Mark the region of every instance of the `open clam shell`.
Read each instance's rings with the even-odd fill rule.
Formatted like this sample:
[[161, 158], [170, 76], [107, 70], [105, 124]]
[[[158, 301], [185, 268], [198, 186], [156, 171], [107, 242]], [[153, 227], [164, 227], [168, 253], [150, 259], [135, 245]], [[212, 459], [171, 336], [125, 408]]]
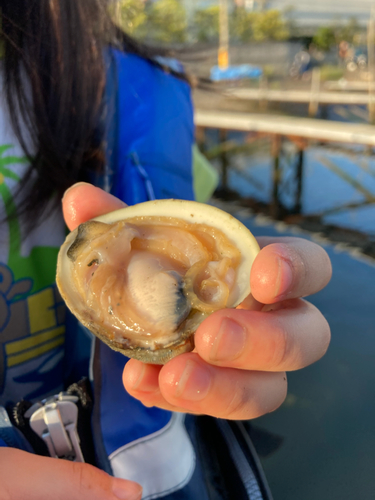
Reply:
[[173, 357], [194, 348], [194, 333], [202, 321], [211, 313], [222, 308], [233, 308], [240, 304], [250, 292], [250, 269], [259, 249], [256, 239], [245, 226], [229, 214], [213, 206], [182, 200], [156, 200], [128, 207], [102, 216], [82, 224], [67, 237], [59, 252], [57, 271], [57, 284], [64, 301], [75, 316], [91, 331], [112, 348], [128, 356], [150, 363], [163, 364]]

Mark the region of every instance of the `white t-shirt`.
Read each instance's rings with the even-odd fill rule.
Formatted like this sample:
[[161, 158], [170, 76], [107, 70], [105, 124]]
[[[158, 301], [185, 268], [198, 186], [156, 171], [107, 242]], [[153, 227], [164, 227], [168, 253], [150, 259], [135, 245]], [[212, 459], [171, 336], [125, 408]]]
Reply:
[[0, 76], [0, 206], [0, 229], [0, 404], [15, 403], [21, 399], [38, 400], [59, 390], [61, 386], [65, 328], [65, 307], [57, 291], [54, 281], [58, 248], [64, 239], [65, 228], [61, 212], [49, 210], [49, 216], [43, 220], [33, 232], [26, 236], [25, 226], [19, 218], [6, 219], [6, 203], [9, 209], [17, 203], [15, 196], [17, 185], [28, 167], [27, 161], [11, 126], [4, 102], [3, 82]]

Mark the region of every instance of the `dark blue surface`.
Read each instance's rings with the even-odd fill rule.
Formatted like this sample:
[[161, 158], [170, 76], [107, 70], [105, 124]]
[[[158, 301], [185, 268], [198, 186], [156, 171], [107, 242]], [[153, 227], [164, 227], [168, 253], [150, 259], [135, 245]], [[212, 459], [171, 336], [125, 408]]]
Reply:
[[[336, 150], [315, 146], [306, 149], [304, 159], [302, 202], [302, 213], [307, 215], [316, 214], [350, 204], [366, 202], [365, 193], [358, 190], [356, 186], [327, 167], [324, 162], [334, 163], [345, 175], [361, 185], [371, 195], [375, 199], [375, 157], [367, 154], [362, 147], [358, 147], [356, 156], [343, 150]], [[259, 151], [249, 154], [231, 156], [231, 167], [228, 172], [228, 186], [240, 194], [243, 198], [251, 197], [266, 203], [271, 201], [273, 181], [273, 165], [269, 150], [259, 146]], [[323, 216], [324, 223], [360, 231], [375, 237], [375, 202], [362, 207], [340, 210]], [[293, 156], [285, 154], [281, 158], [282, 182], [280, 188], [280, 199], [286, 207], [292, 207], [294, 203], [295, 186], [293, 162]], [[208, 149], [218, 143], [217, 131], [211, 131], [207, 133]], [[229, 132], [227, 137], [241, 145], [244, 141], [245, 135], [235, 132]], [[296, 157], [294, 152], [294, 162], [296, 162]]]
[[[310, 147], [305, 153], [302, 206], [302, 214], [315, 214], [351, 203], [359, 203], [365, 201], [365, 196], [349, 183], [326, 167], [321, 160], [327, 159], [335, 164], [346, 174], [354, 179], [375, 197], [375, 163], [374, 158], [359, 154], [354, 158], [341, 152], [328, 151], [318, 147]], [[272, 159], [264, 155], [253, 158], [243, 158], [236, 161], [251, 175], [255, 183], [248, 182], [241, 174], [231, 168], [229, 172], [229, 186], [244, 197], [253, 197], [267, 203], [270, 201], [272, 190]], [[375, 236], [375, 202], [361, 208], [343, 210], [327, 215], [323, 219], [325, 223], [358, 230]], [[287, 206], [292, 207], [294, 191], [292, 181], [293, 171], [287, 163], [283, 160], [284, 180], [281, 196], [281, 201]]]
[[[312, 366], [297, 372], [288, 374], [289, 387], [288, 398], [279, 410], [254, 421], [255, 426], [270, 436], [275, 435], [282, 440], [281, 447], [261, 459], [275, 500], [346, 500], [375, 498], [375, 329], [375, 265], [359, 260], [348, 253], [336, 251], [334, 246], [328, 245], [326, 249], [333, 263], [333, 276], [329, 285], [322, 291], [308, 299], [322, 311], [331, 326], [332, 340], [330, 347], [324, 358]], [[293, 233], [278, 233], [273, 225], [257, 226], [253, 218], [240, 219], [257, 235], [293, 236]]]

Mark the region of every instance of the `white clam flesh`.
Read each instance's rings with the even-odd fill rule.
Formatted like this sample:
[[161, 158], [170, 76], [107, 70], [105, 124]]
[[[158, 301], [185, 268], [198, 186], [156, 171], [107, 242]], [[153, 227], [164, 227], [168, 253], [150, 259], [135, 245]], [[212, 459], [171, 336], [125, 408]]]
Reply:
[[57, 269], [57, 284], [64, 301], [76, 317], [91, 331], [112, 348], [128, 356], [150, 363], [163, 364], [173, 357], [194, 348], [194, 333], [202, 321], [214, 311], [238, 306], [250, 294], [250, 269], [259, 249], [256, 239], [245, 226], [229, 214], [212, 206], [183, 200], [156, 200], [128, 207], [102, 216], [82, 224], [68, 236], [59, 253]]

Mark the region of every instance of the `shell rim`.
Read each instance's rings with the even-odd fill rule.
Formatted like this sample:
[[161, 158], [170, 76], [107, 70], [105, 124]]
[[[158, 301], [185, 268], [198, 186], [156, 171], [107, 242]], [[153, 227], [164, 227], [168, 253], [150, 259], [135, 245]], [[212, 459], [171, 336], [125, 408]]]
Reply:
[[[159, 216], [180, 219], [185, 221], [210, 225], [219, 229], [234, 243], [241, 253], [241, 262], [238, 269], [238, 275], [245, 275], [246, 280], [240, 278], [239, 293], [234, 303], [227, 307], [235, 308], [250, 294], [250, 272], [252, 264], [260, 249], [256, 239], [247, 227], [230, 214], [214, 206], [197, 202], [174, 199], [164, 199], [162, 200], [154, 200], [122, 208], [94, 218], [92, 220], [106, 223], [138, 217]], [[78, 316], [78, 320], [111, 348], [123, 354], [148, 363], [163, 364], [180, 353], [191, 351], [194, 347], [194, 334], [189, 334], [191, 341], [186, 343], [186, 337], [180, 338], [172, 352], [171, 346], [155, 350], [148, 349], [140, 346], [132, 348], [120, 348], [86, 324]], [[69, 233], [59, 251], [57, 267], [56, 282], [61, 295], [69, 309], [76, 316], [80, 312], [74, 310], [73, 300], [69, 300], [69, 296], [64, 283], [64, 271], [70, 262], [66, 255], [67, 251], [74, 240], [77, 232], [77, 228]], [[242, 238], [236, 240], [235, 235], [240, 231]], [[158, 210], [157, 216], [154, 212], [156, 206]], [[225, 224], [225, 230], [220, 228]], [[142, 357], [137, 355], [142, 351]], [[171, 203], [175, 205], [172, 210]]]

